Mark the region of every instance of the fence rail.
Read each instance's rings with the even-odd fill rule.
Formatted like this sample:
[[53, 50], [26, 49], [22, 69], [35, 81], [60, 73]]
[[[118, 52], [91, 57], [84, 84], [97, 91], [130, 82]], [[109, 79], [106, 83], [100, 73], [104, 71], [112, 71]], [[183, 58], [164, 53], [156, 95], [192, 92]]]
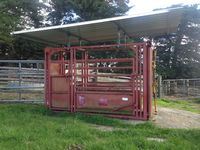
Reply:
[[22, 102], [27, 101], [31, 102], [32, 101], [43, 101], [44, 85], [44, 61], [42, 60], [0, 60], [0, 100], [1, 102], [10, 101], [20, 101]]
[[195, 78], [191, 79], [171, 79], [163, 80], [162, 83], [162, 95], [164, 96], [168, 96], [185, 97], [200, 97], [200, 78]]
[[[44, 99], [44, 61], [42, 60], [0, 60], [0, 102], [5, 102], [9, 101], [16, 102], [16, 101], [23, 102], [42, 102]], [[163, 80], [160, 78], [158, 82], [159, 87], [158, 90], [158, 95], [160, 95], [160, 97], [170, 96], [183, 97], [200, 97], [200, 78], [186, 79], [171, 79]]]

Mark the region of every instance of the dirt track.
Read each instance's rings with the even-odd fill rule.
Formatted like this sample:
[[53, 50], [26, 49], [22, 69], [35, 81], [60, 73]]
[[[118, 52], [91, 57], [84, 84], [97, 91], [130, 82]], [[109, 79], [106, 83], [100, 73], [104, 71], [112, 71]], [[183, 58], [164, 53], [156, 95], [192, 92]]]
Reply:
[[159, 107], [158, 110], [158, 114], [153, 117], [152, 119], [155, 124], [161, 127], [168, 128], [200, 128], [200, 114], [193, 113], [188, 111], [181, 110], [169, 108]]

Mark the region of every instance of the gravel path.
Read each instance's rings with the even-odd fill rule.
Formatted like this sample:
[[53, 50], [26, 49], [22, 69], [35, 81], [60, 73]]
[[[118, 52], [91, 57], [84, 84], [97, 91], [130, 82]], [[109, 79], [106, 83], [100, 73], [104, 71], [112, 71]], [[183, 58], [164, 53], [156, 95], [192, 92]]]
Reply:
[[169, 108], [159, 107], [158, 110], [158, 114], [153, 116], [152, 121], [157, 125], [164, 128], [200, 128], [200, 114], [193, 113], [188, 111], [181, 110]]

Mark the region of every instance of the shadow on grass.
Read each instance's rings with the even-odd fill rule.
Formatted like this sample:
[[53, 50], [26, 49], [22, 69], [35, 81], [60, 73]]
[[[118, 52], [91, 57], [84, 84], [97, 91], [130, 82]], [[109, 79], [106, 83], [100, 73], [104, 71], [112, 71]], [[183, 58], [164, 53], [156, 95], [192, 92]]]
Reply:
[[200, 104], [200, 98], [196, 98], [192, 99], [193, 102], [197, 104]]
[[[0, 104], [0, 108], [3, 109], [5, 108], [9, 113], [17, 113], [15, 114], [24, 113], [33, 115], [46, 116], [54, 118], [59, 118], [75, 120], [89, 124], [108, 126], [113, 126], [123, 128], [135, 127], [135, 126], [139, 127], [141, 126], [141, 128], [146, 125], [140, 125], [141, 124], [135, 125], [131, 124], [126, 121], [118, 119], [110, 118], [104, 116], [99, 114], [90, 114], [76, 113], [72, 113], [64, 111], [53, 111], [45, 107], [44, 105], [40, 104]], [[149, 127], [150, 123], [149, 123], [144, 123], [147, 124]]]
[[[47, 115], [51, 117], [56, 117], [69, 118], [71, 119], [80, 121], [88, 124], [101, 125], [108, 126], [123, 127], [132, 126], [128, 124], [128, 125], [126, 124], [121, 120], [120, 119], [108, 118], [102, 115], [98, 114], [87, 114], [76, 112], [78, 113], [71, 113], [62, 111], [58, 112], [55, 112], [50, 110], [46, 110], [45, 116], [46, 115]], [[43, 114], [44, 116], [44, 113]]]

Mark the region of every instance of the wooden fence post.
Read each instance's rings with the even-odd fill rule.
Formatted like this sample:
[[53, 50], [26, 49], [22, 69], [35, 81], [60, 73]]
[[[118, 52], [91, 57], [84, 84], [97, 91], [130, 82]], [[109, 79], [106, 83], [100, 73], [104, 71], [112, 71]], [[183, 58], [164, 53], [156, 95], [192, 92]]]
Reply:
[[174, 80], [174, 94], [177, 94], [177, 82], [178, 81]]
[[189, 80], [186, 80], [186, 86], [187, 92], [187, 96], [189, 96]]
[[162, 98], [162, 76], [159, 75], [158, 78], [158, 98]]

